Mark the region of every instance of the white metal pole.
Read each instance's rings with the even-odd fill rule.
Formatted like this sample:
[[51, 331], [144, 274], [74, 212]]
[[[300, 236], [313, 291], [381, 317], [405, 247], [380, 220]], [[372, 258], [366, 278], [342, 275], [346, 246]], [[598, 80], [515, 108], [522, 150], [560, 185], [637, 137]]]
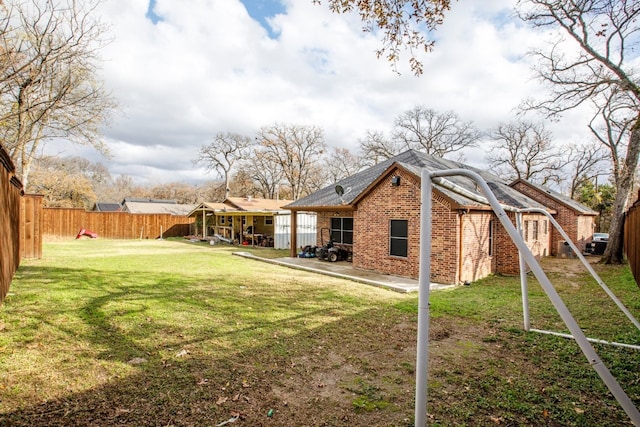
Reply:
[[574, 243], [556, 220], [545, 210], [537, 208], [521, 209], [519, 212], [528, 212], [544, 214], [550, 221], [554, 227], [562, 236], [588, 271], [606, 293], [614, 302], [618, 307], [635, 326], [640, 331], [640, 323], [602, 280]]
[[420, 254], [419, 277], [418, 323], [417, 344], [416, 375], [415, 420], [415, 427], [425, 427], [427, 420], [428, 358], [429, 332], [429, 301], [430, 281], [431, 237], [432, 191], [432, 184], [428, 170], [423, 169], [421, 173], [421, 210], [420, 233]]
[[[521, 288], [523, 311], [524, 330], [529, 332], [530, 328], [530, 317], [529, 313], [528, 290], [528, 282], [526, 268], [526, 263], [523, 257], [521, 252], [519, 250], [519, 264], [521, 284]], [[516, 215], [516, 225], [520, 235], [524, 236], [523, 224], [522, 217], [522, 213], [518, 212]]]
[[453, 169], [430, 173], [430, 176], [451, 176], [456, 175], [465, 176], [474, 180], [490, 203], [498, 218], [529, 266], [560, 316], [571, 333], [588, 361], [601, 378], [635, 425], [640, 427], [640, 412], [604, 364], [588, 341], [585, 335], [573, 317], [535, 258], [517, 231], [486, 182], [476, 173], [470, 170], [462, 169]]

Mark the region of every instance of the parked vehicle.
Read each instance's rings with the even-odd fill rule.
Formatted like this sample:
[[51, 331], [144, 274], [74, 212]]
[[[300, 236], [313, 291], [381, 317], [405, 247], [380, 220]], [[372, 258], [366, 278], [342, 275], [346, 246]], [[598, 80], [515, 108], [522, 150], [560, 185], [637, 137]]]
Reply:
[[609, 233], [594, 233], [591, 242], [586, 245], [586, 252], [593, 255], [602, 255], [604, 252], [609, 239]]
[[343, 245], [335, 244], [330, 236], [326, 244], [324, 244], [324, 234], [325, 230], [328, 234], [330, 234], [330, 230], [324, 227], [321, 231], [321, 238], [323, 245], [316, 249], [316, 257], [321, 260], [326, 260], [330, 262], [336, 262], [340, 260], [351, 260], [351, 250]]

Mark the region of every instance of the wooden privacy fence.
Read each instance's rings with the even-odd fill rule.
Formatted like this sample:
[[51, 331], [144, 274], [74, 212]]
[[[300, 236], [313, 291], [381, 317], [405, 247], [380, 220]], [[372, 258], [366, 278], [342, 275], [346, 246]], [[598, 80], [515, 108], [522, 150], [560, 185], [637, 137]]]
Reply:
[[22, 197], [20, 221], [20, 228], [21, 232], [20, 239], [20, 248], [21, 258], [42, 258], [42, 235], [43, 217], [42, 213], [43, 195], [33, 195], [29, 194]]
[[20, 215], [21, 205], [22, 185], [18, 179], [14, 176], [15, 168], [7, 153], [0, 144], [0, 303], [3, 301], [8, 292], [13, 276], [19, 265], [20, 261]]
[[628, 260], [630, 268], [637, 283], [640, 285], [640, 190], [638, 194], [638, 199], [627, 212], [626, 214], [624, 226], [624, 250]]
[[97, 233], [99, 237], [117, 239], [155, 239], [161, 237], [179, 237], [189, 235], [191, 226], [195, 219], [189, 217], [166, 214], [133, 214], [125, 212], [92, 212], [81, 209], [65, 208], [43, 208], [43, 230], [42, 234], [46, 237], [67, 238], [75, 238], [82, 228]]

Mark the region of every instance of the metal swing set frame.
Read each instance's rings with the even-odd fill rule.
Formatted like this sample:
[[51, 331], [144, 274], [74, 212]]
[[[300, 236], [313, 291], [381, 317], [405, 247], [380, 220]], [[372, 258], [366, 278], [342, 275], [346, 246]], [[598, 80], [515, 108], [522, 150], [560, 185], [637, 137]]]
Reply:
[[[421, 211], [418, 325], [416, 372], [415, 427], [427, 426], [427, 401], [429, 322], [429, 302], [431, 259], [431, 234], [432, 192], [433, 182], [489, 205], [519, 251], [523, 311], [525, 331], [554, 335], [574, 339], [592, 367], [597, 373], [626, 413], [635, 426], [640, 427], [640, 412], [596, 353], [590, 342], [613, 345], [640, 350], [640, 346], [606, 341], [587, 337], [573, 317], [521, 236], [522, 214], [527, 213], [537, 213], [544, 214], [563, 237], [577, 256], [607, 294], [640, 331], [640, 324], [623, 304], [603, 282], [561, 227], [549, 213], [542, 209], [516, 209], [501, 205], [485, 181], [479, 174], [467, 169], [455, 169], [431, 172], [424, 168], [421, 173]], [[527, 275], [526, 268], [527, 264], [570, 332], [569, 334], [530, 328]], [[472, 179], [485, 197], [480, 197], [444, 179], [449, 176], [461, 176]], [[516, 226], [514, 226], [506, 213], [506, 209], [516, 213]]]

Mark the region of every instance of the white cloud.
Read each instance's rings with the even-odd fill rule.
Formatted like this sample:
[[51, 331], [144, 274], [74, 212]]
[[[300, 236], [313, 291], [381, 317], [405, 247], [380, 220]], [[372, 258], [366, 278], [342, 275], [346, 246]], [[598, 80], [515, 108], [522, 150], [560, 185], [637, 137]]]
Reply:
[[[404, 56], [400, 76], [394, 74], [385, 59], [374, 57], [380, 42], [372, 34], [362, 33], [358, 15], [333, 15], [326, 7], [312, 4], [311, 0], [285, 0], [286, 13], [267, 19], [279, 37], [272, 39], [266, 29], [251, 18], [239, 0], [157, 0], [154, 12], [162, 19], [154, 25], [146, 16], [149, 0], [131, 0], [126, 2], [105, 2], [101, 10], [106, 20], [111, 23], [115, 40], [105, 50], [104, 79], [124, 108], [111, 127], [105, 130], [113, 158], [105, 162], [113, 174], [127, 174], [142, 182], [211, 179], [201, 168], [196, 168], [190, 163], [198, 147], [207, 142], [218, 132], [232, 131], [252, 135], [262, 126], [280, 122], [315, 125], [324, 129], [328, 144], [355, 149], [357, 140], [369, 129], [389, 131], [395, 117], [415, 105], [424, 105], [437, 110], [450, 110], [486, 129], [514, 117], [513, 108], [528, 94], [539, 91], [524, 54], [540, 37], [509, 17], [512, 0], [462, 1], [454, 2], [443, 27], [437, 31], [438, 42], [435, 51], [422, 57], [426, 72], [419, 78], [410, 74]], [[571, 123], [555, 125], [569, 136], [586, 119], [573, 116]]]

